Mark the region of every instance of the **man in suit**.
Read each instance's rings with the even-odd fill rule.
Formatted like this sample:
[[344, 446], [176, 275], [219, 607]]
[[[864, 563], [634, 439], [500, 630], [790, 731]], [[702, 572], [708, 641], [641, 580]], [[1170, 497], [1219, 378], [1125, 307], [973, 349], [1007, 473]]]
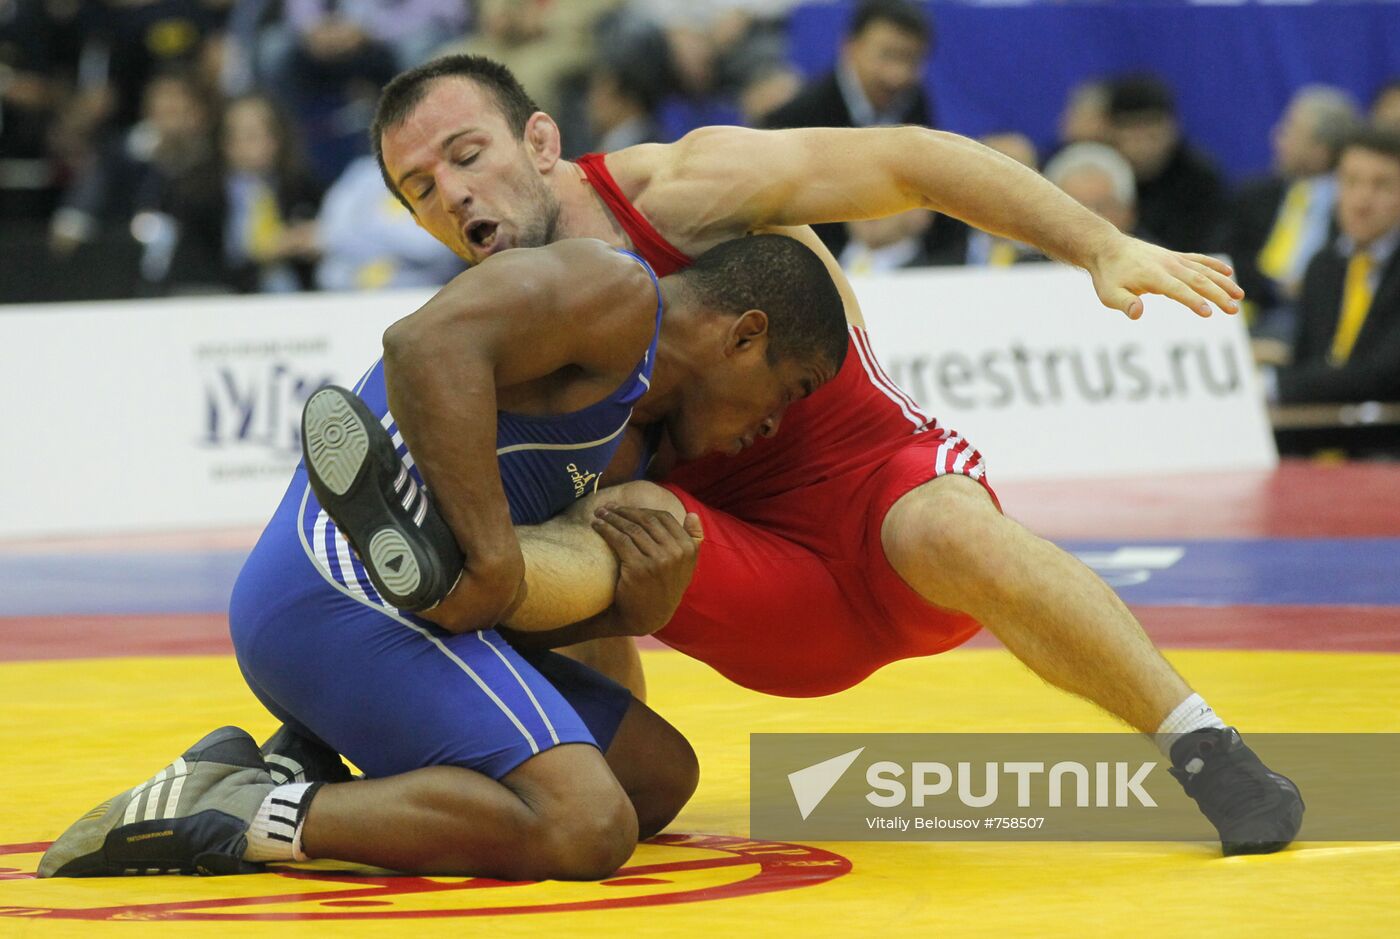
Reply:
[[[863, 0], [856, 10], [835, 70], [807, 85], [797, 96], [765, 117], [761, 126], [771, 129], [817, 127], [860, 127], [909, 124], [932, 127], [931, 105], [922, 85], [922, 77], [933, 42], [932, 26], [918, 6], [903, 0]], [[832, 253], [839, 257], [849, 237], [841, 224], [813, 226]]]
[[1257, 314], [1254, 325], [1256, 333], [1287, 340], [1296, 324], [1293, 309], [1308, 262], [1331, 236], [1337, 184], [1332, 174], [1341, 146], [1360, 121], [1356, 106], [1345, 92], [1328, 86], [1311, 85], [1297, 91], [1272, 131], [1274, 162], [1271, 176], [1245, 184], [1232, 204], [1224, 246], [1235, 267], [1237, 278]]
[[1109, 142], [1127, 158], [1137, 179], [1138, 216], [1143, 226], [1157, 235], [1161, 245], [1178, 251], [1188, 245], [1209, 249], [1216, 246], [1226, 204], [1226, 191], [1221, 176], [1207, 158], [1188, 143], [1182, 135], [1171, 90], [1158, 79], [1144, 74], [1120, 78], [1109, 84]]
[[1375, 127], [1357, 131], [1344, 146], [1338, 163], [1337, 238], [1321, 250], [1307, 268], [1300, 296], [1300, 327], [1291, 365], [1264, 377], [1276, 400], [1286, 403], [1400, 400], [1400, 131]]

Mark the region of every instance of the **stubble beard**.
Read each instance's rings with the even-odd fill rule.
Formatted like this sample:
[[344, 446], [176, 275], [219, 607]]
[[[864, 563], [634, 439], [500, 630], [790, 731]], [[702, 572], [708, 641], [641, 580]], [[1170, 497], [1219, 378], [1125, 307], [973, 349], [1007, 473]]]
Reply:
[[530, 224], [520, 231], [518, 247], [541, 247], [557, 241], [560, 210], [559, 200], [541, 178], [536, 178], [532, 201], [535, 207]]

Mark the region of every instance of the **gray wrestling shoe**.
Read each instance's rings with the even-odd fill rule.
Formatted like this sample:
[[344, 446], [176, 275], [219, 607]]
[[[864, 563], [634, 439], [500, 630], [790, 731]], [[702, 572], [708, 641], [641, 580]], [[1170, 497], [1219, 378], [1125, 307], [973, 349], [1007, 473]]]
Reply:
[[336, 386], [325, 386], [309, 397], [302, 416], [302, 442], [308, 478], [319, 502], [356, 551], [376, 591], [385, 602], [398, 609], [414, 612], [430, 609], [447, 596], [461, 574], [466, 560], [450, 529], [399, 458], [394, 442], [383, 425], [356, 394]]
[[1217, 829], [1225, 856], [1272, 853], [1286, 848], [1299, 833], [1305, 806], [1297, 787], [1289, 778], [1269, 769], [1243, 741], [1235, 727], [1201, 729], [1184, 735], [1171, 746], [1172, 774]]
[[68, 828], [45, 853], [38, 867], [39, 877], [73, 877], [160, 874], [251, 874], [263, 870], [263, 865], [243, 860], [248, 830], [267, 794], [277, 785], [267, 771], [255, 742], [244, 730], [226, 726], [204, 737], [152, 778], [96, 807]]
[[317, 782], [347, 782], [353, 779], [351, 772], [336, 752], [322, 744], [297, 733], [284, 724], [261, 745], [260, 751], [268, 771], [278, 784]]

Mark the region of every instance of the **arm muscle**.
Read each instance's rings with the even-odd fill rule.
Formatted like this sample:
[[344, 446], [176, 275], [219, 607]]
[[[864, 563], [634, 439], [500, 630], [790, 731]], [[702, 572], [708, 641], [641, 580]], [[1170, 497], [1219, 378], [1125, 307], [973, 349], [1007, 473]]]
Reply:
[[602, 373], [623, 372], [634, 364], [654, 328], [655, 294], [648, 275], [638, 264], [597, 242], [563, 242], [544, 248], [511, 251], [492, 258], [457, 278], [420, 310], [391, 327], [385, 334], [384, 372], [390, 408], [439, 509], [467, 555], [467, 566], [459, 586], [431, 619], [448, 628], [467, 629], [495, 625], [512, 603], [523, 578], [523, 560], [513, 530], [496, 457], [496, 390], [542, 378], [571, 365]]

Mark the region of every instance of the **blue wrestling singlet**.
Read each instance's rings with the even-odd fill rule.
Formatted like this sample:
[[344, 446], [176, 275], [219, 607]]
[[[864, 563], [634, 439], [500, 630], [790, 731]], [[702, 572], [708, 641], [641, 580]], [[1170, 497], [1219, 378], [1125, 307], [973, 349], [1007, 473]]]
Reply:
[[[591, 743], [605, 751], [632, 699], [626, 689], [574, 661], [552, 653], [519, 653], [495, 629], [456, 635], [382, 602], [361, 565], [310, 489], [304, 465], [299, 465], [284, 498], [239, 575], [230, 603], [230, 626], [238, 661], [249, 686], [270, 711], [294, 729], [337, 750], [373, 778], [433, 765], [462, 765], [499, 779], [531, 756], [560, 743]], [[513, 522], [540, 524], [593, 490], [619, 444], [634, 404], [649, 387], [662, 311], [656, 276], [645, 262], [626, 251], [647, 269], [657, 290], [656, 326], [649, 346], [626, 381], [608, 397], [578, 412], [537, 417], [498, 412], [497, 457]], [[404, 496], [426, 508], [423, 481], [389, 413], [380, 360], [355, 390], [391, 434], [411, 483]]]

